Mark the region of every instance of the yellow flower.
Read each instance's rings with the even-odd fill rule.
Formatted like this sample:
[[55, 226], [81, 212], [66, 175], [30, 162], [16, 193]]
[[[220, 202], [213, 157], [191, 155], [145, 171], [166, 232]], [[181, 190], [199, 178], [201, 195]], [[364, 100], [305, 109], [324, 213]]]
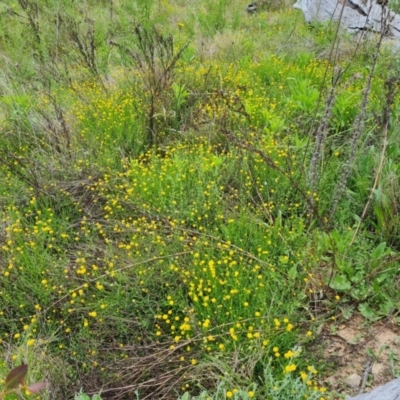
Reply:
[[293, 357], [294, 353], [290, 350], [284, 354], [285, 359], [286, 358], [290, 358]]
[[253, 391], [249, 391], [248, 393], [248, 397], [251, 398], [253, 398], [255, 394]]
[[286, 328], [286, 331], [290, 332], [294, 327], [291, 323], [289, 323]]
[[307, 368], [309, 372], [311, 372], [313, 374], [317, 374], [317, 370], [313, 367], [315, 366], [308, 366]]
[[226, 396], [228, 398], [232, 398], [233, 396], [233, 392], [231, 391], [227, 391]]
[[180, 330], [184, 332], [187, 331], [191, 330], [191, 326], [187, 323], [185, 323], [180, 326]]
[[296, 370], [296, 368], [297, 368], [295, 364], [289, 364], [291, 365], [287, 365], [285, 368], [285, 373], [288, 373]]

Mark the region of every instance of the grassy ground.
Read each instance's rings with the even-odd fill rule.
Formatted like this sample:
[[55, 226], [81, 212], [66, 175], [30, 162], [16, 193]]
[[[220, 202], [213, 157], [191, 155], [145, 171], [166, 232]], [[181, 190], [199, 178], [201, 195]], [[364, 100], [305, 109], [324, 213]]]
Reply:
[[267, 2], [256, 15], [248, 15], [240, 1], [87, 1], [78, 3], [63, 1], [5, 0], [0, 7], [0, 56], [4, 67], [0, 74], [0, 317], [0, 378], [15, 365], [29, 363], [29, 380], [48, 379], [50, 386], [41, 399], [71, 399], [81, 388], [88, 393], [102, 392], [102, 398], [196, 399], [326, 399], [334, 397], [319, 378], [332, 367], [308, 346], [317, 340], [322, 324], [335, 324], [357, 312], [370, 321], [386, 318], [398, 325], [399, 176], [398, 165], [399, 61], [374, 37], [361, 41], [336, 32], [336, 26], [305, 25], [301, 14], [291, 9], [289, 2]]

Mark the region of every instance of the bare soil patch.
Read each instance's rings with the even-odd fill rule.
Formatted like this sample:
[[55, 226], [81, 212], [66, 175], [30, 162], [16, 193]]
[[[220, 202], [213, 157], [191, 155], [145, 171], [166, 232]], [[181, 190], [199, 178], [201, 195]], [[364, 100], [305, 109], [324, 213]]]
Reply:
[[355, 396], [363, 388], [362, 392], [368, 392], [379, 386], [388, 382], [400, 375], [400, 327], [388, 319], [373, 323], [369, 322], [359, 315], [355, 315], [351, 319], [328, 325], [321, 330], [319, 345], [323, 347], [322, 354], [324, 359], [334, 366], [335, 372], [325, 378], [325, 384], [331, 389], [343, 395]]

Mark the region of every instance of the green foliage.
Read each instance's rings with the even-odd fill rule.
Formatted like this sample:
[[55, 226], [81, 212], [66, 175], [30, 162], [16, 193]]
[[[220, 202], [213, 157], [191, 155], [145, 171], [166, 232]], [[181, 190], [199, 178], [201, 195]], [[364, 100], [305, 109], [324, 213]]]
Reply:
[[333, 109], [333, 119], [332, 121], [333, 125], [333, 129], [337, 132], [344, 132], [348, 130], [351, 126], [357, 114], [358, 110], [358, 94], [347, 91], [342, 95], [337, 97]]
[[[283, 2], [267, 2], [264, 9], [250, 16], [241, 2], [211, 1], [56, 2], [6, 1], [0, 7], [0, 56], [4, 61], [0, 81], [0, 340], [19, 354], [10, 354], [8, 359], [33, 364], [22, 354], [42, 360], [36, 371], [38, 376], [43, 364], [58, 365], [66, 374], [57, 393], [53, 382], [50, 398], [71, 398], [81, 385], [77, 399], [88, 399], [102, 387], [120, 396], [152, 397], [264, 399], [321, 398], [324, 392], [307, 345], [314, 337], [315, 326], [308, 313], [316, 292], [323, 292], [325, 316], [339, 318], [344, 308], [355, 309], [371, 322], [393, 314], [400, 299], [398, 275], [399, 223], [398, 159], [399, 155], [397, 119], [399, 104], [394, 61], [386, 54], [379, 58], [367, 108], [360, 113], [360, 106], [374, 58], [369, 54], [355, 55], [356, 43], [342, 34], [340, 44], [352, 54], [346, 67], [335, 67], [327, 55], [337, 37], [334, 25], [306, 26], [297, 12], [283, 8]], [[350, 171], [332, 218], [331, 210], [344, 164]], [[356, 121], [363, 123], [353, 154], [349, 151]], [[317, 179], [311, 187], [305, 175], [314, 158]], [[21, 374], [15, 373], [6, 383], [11, 391]]]
[[313, 376], [318, 372], [313, 367], [309, 367], [307, 372], [302, 372], [299, 378], [291, 372], [287, 372], [282, 379], [277, 379], [271, 371], [271, 364], [263, 370], [262, 384], [254, 384], [244, 390], [231, 387], [224, 381], [219, 384], [214, 392], [203, 391], [199, 396], [191, 396], [187, 393], [180, 397], [179, 400], [204, 400], [208, 399], [217, 400], [233, 399], [240, 400], [248, 400], [254, 398], [261, 398], [271, 400], [282, 400], [287, 399], [296, 400], [300, 398], [306, 398], [314, 400], [319, 400], [324, 397], [325, 388], [317, 386]]
[[226, 25], [226, 13], [228, 4], [226, 0], [221, 0], [213, 1], [207, 0], [203, 2], [202, 7], [198, 11], [197, 17], [203, 31], [206, 36], [214, 36], [218, 32], [222, 31]]
[[88, 395], [82, 392], [82, 390], [77, 394], [75, 395], [74, 400], [102, 400], [101, 395], [101, 393], [97, 394], [96, 394], [91, 397]]
[[295, 80], [291, 88], [292, 92], [292, 99], [295, 103], [295, 107], [307, 115], [312, 115], [315, 113], [317, 104], [319, 97], [319, 91], [314, 87], [310, 87], [309, 82], [304, 79], [300, 80]]

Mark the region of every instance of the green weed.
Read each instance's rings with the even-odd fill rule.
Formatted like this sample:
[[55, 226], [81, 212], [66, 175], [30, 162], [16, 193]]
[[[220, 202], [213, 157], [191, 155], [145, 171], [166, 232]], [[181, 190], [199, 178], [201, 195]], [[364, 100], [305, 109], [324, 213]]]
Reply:
[[[250, 16], [240, 1], [156, 2], [43, 2], [7, 0], [0, 10], [0, 55], [5, 61], [0, 78], [0, 341], [10, 350], [7, 360], [35, 366], [30, 357], [61, 365], [65, 375], [56, 370], [48, 398], [71, 398], [81, 386], [80, 398], [89, 398], [84, 393], [142, 398], [285, 399], [306, 395], [311, 399], [329, 398], [318, 377], [322, 374], [307, 346], [315, 337], [315, 322], [345, 317], [356, 309], [371, 322], [394, 314], [398, 301], [398, 134], [395, 121], [399, 106], [394, 60], [388, 54], [368, 53], [330, 26], [306, 26], [297, 12], [284, 8], [282, 3], [265, 3], [265, 9]], [[351, 56], [331, 50], [338, 37]], [[364, 79], [370, 79], [367, 97]]]

